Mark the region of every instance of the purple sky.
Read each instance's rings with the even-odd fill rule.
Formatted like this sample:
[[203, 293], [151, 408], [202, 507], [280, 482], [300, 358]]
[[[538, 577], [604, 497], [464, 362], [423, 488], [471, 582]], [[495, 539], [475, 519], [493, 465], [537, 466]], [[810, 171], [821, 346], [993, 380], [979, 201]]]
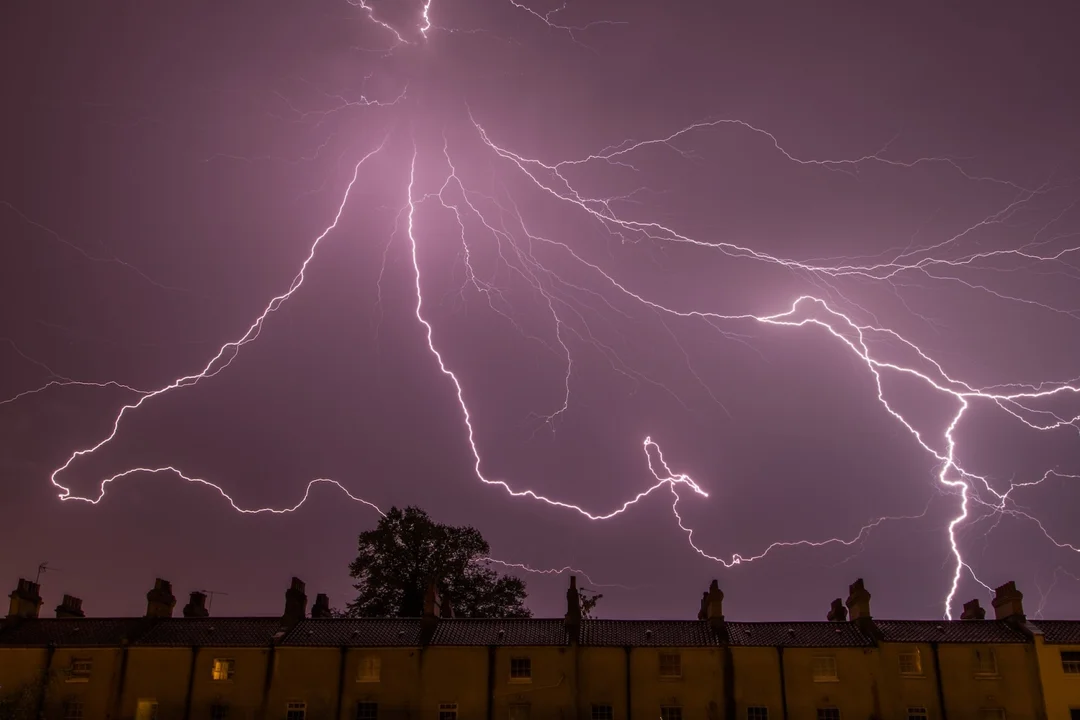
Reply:
[[[191, 589], [216, 590], [215, 614], [276, 614], [292, 574], [344, 606], [357, 533], [376, 524], [377, 513], [324, 483], [292, 514], [238, 515], [215, 490], [166, 472], [118, 478], [98, 505], [59, 500], [49, 477], [76, 452], [105, 440], [132, 390], [71, 385], [70, 379], [153, 390], [202, 371], [224, 343], [239, 340], [273, 298], [287, 292], [316, 237], [333, 223], [359, 161], [372, 151], [298, 288], [236, 355], [230, 350], [199, 383], [153, 397], [125, 415], [115, 439], [56, 476], [73, 496], [96, 498], [102, 480], [134, 467], [170, 467], [217, 484], [242, 508], [294, 507], [313, 478], [330, 478], [378, 506], [419, 504], [441, 521], [476, 525], [490, 542], [494, 558], [539, 568], [580, 567], [602, 591], [601, 617], [692, 617], [709, 578], [719, 577], [732, 619], [819, 619], [855, 577], [865, 577], [878, 617], [940, 617], [957, 567], [947, 527], [961, 512], [960, 482], [969, 486], [968, 516], [954, 533], [966, 563], [953, 606], [1010, 579], [1026, 593], [1029, 615], [1069, 616], [1080, 593], [1079, 516], [1078, 395], [1061, 385], [1080, 375], [1080, 251], [1080, 143], [1075, 10], [1069, 3], [870, 6], [866, 4], [590, 1], [520, 5], [508, 0], [433, 0], [427, 38], [420, 33], [422, 2], [370, 3], [407, 45], [345, 0], [15, 3], [0, 26], [4, 113], [0, 144], [0, 399], [0, 475], [3, 479], [1, 581], [10, 583], [50, 561], [43, 583], [47, 609], [72, 592], [93, 616], [141, 612], [155, 575], [170, 579], [181, 598]], [[709, 497], [682, 483], [661, 487], [613, 520], [598, 521], [480, 482], [452, 378], [440, 371], [417, 312], [413, 241], [432, 340], [463, 389], [484, 477], [605, 515], [657, 482], [642, 443], [650, 435], [675, 474], [686, 473]], [[566, 576], [525, 574], [536, 615], [561, 613]], [[673, 489], [695, 546], [730, 563], [781, 542], [845, 540], [822, 547], [773, 547], [764, 558], [729, 569], [696, 553], [672, 511]], [[554, 165], [723, 120], [604, 160], [523, 171], [506, 152]], [[796, 327], [759, 321], [788, 311], [799, 296], [812, 295], [787, 320], [827, 322]], [[846, 317], [863, 331], [888, 410]], [[996, 401], [975, 395], [1029, 393], [1037, 386], [1047, 397]]]

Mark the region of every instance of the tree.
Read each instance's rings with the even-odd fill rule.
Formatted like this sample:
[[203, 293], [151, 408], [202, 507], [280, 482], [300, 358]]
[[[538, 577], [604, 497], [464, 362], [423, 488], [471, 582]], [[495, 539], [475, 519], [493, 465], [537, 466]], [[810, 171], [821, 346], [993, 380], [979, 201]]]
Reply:
[[583, 588], [578, 588], [578, 594], [582, 617], [586, 619], [594, 618], [592, 613], [597, 603], [603, 596], [603, 594], [587, 591]]
[[525, 583], [517, 578], [496, 573], [484, 562], [490, 547], [478, 531], [471, 527], [456, 527], [434, 522], [422, 509], [407, 506], [404, 510], [393, 507], [379, 522], [377, 528], [359, 534], [357, 558], [350, 564], [350, 576], [358, 581], [353, 585], [359, 594], [347, 607], [347, 615], [354, 617], [418, 617], [422, 614], [425, 592], [433, 581], [443, 599], [448, 599], [455, 617], [492, 618], [530, 617], [531, 613], [524, 604], [526, 594]]

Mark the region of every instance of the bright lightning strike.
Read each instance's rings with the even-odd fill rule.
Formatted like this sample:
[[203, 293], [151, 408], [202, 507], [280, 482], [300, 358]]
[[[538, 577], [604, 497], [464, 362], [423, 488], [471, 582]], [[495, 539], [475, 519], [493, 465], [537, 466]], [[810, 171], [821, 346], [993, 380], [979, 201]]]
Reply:
[[[608, 510], [589, 509], [487, 474], [465, 385], [440, 352], [425, 296], [421, 257], [426, 235], [417, 213], [424, 204], [453, 219], [465, 272], [464, 294], [469, 287], [524, 334], [512, 317], [497, 278], [483, 276], [472, 262], [477, 237], [466, 228], [478, 222], [481, 237], [493, 240], [501, 267], [532, 289], [553, 328], [554, 343], [543, 342], [565, 365], [564, 394], [542, 420], [551, 425], [570, 408], [575, 369], [573, 348], [577, 342], [596, 348], [618, 374], [667, 389], [628, 365], [588, 327], [584, 312], [619, 312], [612, 297], [663, 317], [696, 319], [729, 339], [747, 343], [746, 326], [816, 329], [850, 353], [873, 379], [879, 406], [916, 441], [936, 467], [938, 485], [957, 501], [955, 513], [943, 529], [951, 554], [953, 571], [942, 606], [949, 618], [964, 573], [984, 587], [962, 550], [961, 530], [974, 526], [974, 506], [997, 520], [1008, 516], [1033, 524], [1055, 547], [1080, 553], [1080, 547], [1053, 537], [1039, 518], [1017, 503], [1013, 495], [1053, 479], [1080, 477], [1052, 469], [1038, 479], [1014, 482], [1004, 491], [995, 490], [990, 478], [962, 466], [956, 433], [974, 404], [992, 405], [1031, 431], [1080, 431], [1080, 415], [1049, 409], [1051, 401], [1080, 395], [1080, 380], [978, 386], [953, 376], [928, 352], [847, 298], [836, 283], [850, 279], [893, 287], [916, 279], [958, 285], [973, 292], [1079, 319], [1079, 309], [1016, 295], [964, 274], [973, 270], [997, 270], [993, 263], [1012, 260], [1072, 275], [1070, 260], [1080, 247], [1051, 248], [1067, 235], [1042, 236], [1072, 205], [1019, 248], [970, 251], [963, 241], [983, 228], [1004, 225], [1054, 188], [1048, 184], [1030, 189], [1014, 182], [972, 173], [951, 157], [927, 157], [903, 162], [888, 156], [888, 148], [852, 159], [812, 159], [787, 149], [774, 133], [739, 119], [703, 120], [654, 139], [621, 142], [580, 158], [553, 162], [521, 154], [496, 141], [470, 111], [468, 120], [484, 148], [515, 177], [571, 214], [598, 225], [613, 237], [629, 242], [690, 246], [741, 261], [777, 267], [805, 277], [822, 292], [777, 300], [770, 311], [721, 313], [707, 308], [670, 306], [592, 260], [566, 240], [542, 236], [510, 195], [479, 191], [460, 172], [446, 135], [440, 152], [425, 156], [413, 136], [399, 218], [403, 218], [415, 293], [414, 315], [435, 366], [453, 387], [476, 479], [515, 498], [526, 498], [595, 521], [612, 520], [666, 487], [672, 494], [672, 515], [693, 551], [728, 568], [760, 560], [779, 550], [799, 547], [856, 546], [883, 523], [923, 518], [928, 514], [875, 518], [847, 537], [778, 540], [753, 553], [721, 556], [701, 548], [679, 510], [682, 491], [707, 501], [711, 495], [688, 474], [673, 472], [651, 436], [640, 441], [651, 481]], [[884, 258], [816, 260], [781, 257], [746, 245], [695, 237], [667, 224], [627, 217], [616, 209], [636, 194], [596, 198], [573, 180], [573, 169], [602, 166], [640, 172], [634, 157], [648, 150], [666, 150], [687, 157], [681, 146], [696, 134], [727, 129], [764, 138], [784, 160], [801, 166], [854, 174], [871, 163], [901, 171], [936, 165], [973, 183], [989, 183], [1013, 194], [1010, 200], [952, 236], [927, 246], [901, 248]], [[185, 389], [226, 370], [244, 346], [257, 340], [270, 317], [299, 290], [321, 243], [337, 228], [355, 183], [369, 160], [386, 149], [389, 136], [356, 162], [331, 222], [313, 239], [307, 255], [286, 291], [272, 298], [241, 336], [221, 346], [201, 370], [146, 391], [116, 381], [86, 382], [58, 375], [12, 346], [18, 354], [49, 372], [48, 382], [0, 402], [7, 404], [50, 389], [74, 386], [121, 389], [138, 397], [118, 410], [108, 434], [96, 443], [74, 451], [49, 477], [63, 499], [99, 504], [112, 482], [143, 474], [171, 474], [188, 483], [211, 487], [239, 513], [290, 513], [303, 506], [315, 485], [328, 484], [381, 514], [381, 509], [330, 478], [311, 479], [297, 504], [283, 508], [242, 508], [216, 483], [187, 475], [172, 465], [130, 468], [101, 480], [93, 497], [76, 495], [64, 479], [77, 461], [96, 453], [116, 438], [126, 418], [159, 396]], [[887, 390], [886, 378], [906, 378], [950, 403], [947, 427], [931, 435], [898, 408], [897, 398]], [[420, 43], [436, 32], [434, 0], [423, 0], [407, 29], [384, 18], [375, 0], [348, 0], [374, 25], [393, 38], [393, 47]], [[510, 5], [579, 43], [578, 35], [592, 26], [618, 24], [609, 20], [577, 25], [559, 22], [566, 5], [547, 12], [510, 0]], [[403, 106], [405, 92], [392, 101], [352, 100], [324, 93], [339, 104], [331, 110], [303, 113], [282, 97], [300, 120], [352, 109]], [[595, 282], [591, 286], [568, 280], [537, 258], [536, 247], [552, 248]], [[8, 209], [94, 261], [119, 263], [147, 278], [136, 268], [116, 259], [89, 255], [1, 200]], [[488, 562], [537, 573], [583, 572], [568, 567], [548, 570], [487, 558]], [[434, 168], [441, 181], [425, 192], [418, 178], [419, 166]], [[675, 347], [702, 388], [715, 397], [691, 365], [689, 354], [669, 328]]]

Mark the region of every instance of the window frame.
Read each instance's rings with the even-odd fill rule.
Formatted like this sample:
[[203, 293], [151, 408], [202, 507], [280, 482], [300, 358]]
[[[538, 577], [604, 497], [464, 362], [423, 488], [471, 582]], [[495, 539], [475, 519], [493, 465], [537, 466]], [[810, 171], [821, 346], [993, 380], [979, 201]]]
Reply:
[[357, 670], [356, 679], [357, 683], [381, 683], [381, 657], [376, 655], [365, 655], [361, 657]]
[[683, 706], [679, 705], [660, 705], [660, 720], [683, 720]]
[[842, 714], [839, 708], [834, 706], [827, 707], [822, 707], [816, 708], [816, 720], [842, 720]]
[[306, 701], [294, 701], [286, 701], [286, 707], [285, 720], [306, 720], [306, 709], [307, 711]]
[[458, 703], [454, 702], [450, 703], [439, 703], [438, 712], [438, 720], [457, 720], [459, 711], [458, 708]]
[[606, 703], [592, 703], [590, 710], [590, 720], [614, 720], [614, 708], [612, 704]]
[[88, 682], [92, 674], [93, 668], [93, 658], [89, 657], [80, 657], [74, 656], [70, 658], [67, 673], [66, 682], [77, 683], [83, 683]]
[[668, 651], [658, 653], [658, 677], [662, 679], [678, 679], [683, 677], [682, 670], [681, 653]]
[[[157, 720], [159, 707], [159, 704], [156, 698], [136, 698], [135, 720]], [[139, 712], [145, 707], [146, 713]]]
[[927, 707], [918, 706], [920, 707], [908, 707], [906, 716], [908, 720], [929, 720], [929, 712]]
[[[531, 720], [531, 704], [522, 702], [509, 703], [507, 714], [508, 720]], [[521, 712], [524, 709], [524, 716], [516, 716], [515, 711]]]
[[64, 700], [62, 709], [63, 715], [63, 720], [82, 720], [86, 717], [85, 712], [85, 704], [81, 698], [77, 697], [72, 697]]
[[769, 720], [769, 707], [762, 705], [752, 705], [746, 707], [746, 720]]
[[[898, 665], [900, 674], [904, 676], [913, 677], [924, 676], [921, 660], [921, 650], [916, 647], [909, 650], [904, 650], [899, 653], [898, 658]], [[905, 669], [905, 662], [906, 658], [908, 661], [908, 666], [915, 669]], [[912, 657], [914, 662], [909, 662]]]
[[[355, 720], [377, 720], [378, 716], [378, 703], [376, 702], [364, 700], [366, 701], [357, 701], [354, 716]], [[363, 713], [366, 710], [373, 710], [370, 714]]]
[[216, 657], [212, 659], [211, 670], [211, 680], [216, 683], [221, 682], [232, 682], [235, 673], [236, 663], [234, 658], [224, 657]]
[[210, 707], [210, 716], [211, 720], [227, 720], [229, 713], [229, 707], [227, 704], [220, 702], [214, 702]]
[[[976, 648], [974, 651], [974, 676], [978, 678], [994, 678], [999, 677], [999, 671], [995, 649], [991, 645], [984, 648]], [[982, 652], [986, 653], [985, 657], [990, 659], [988, 664], [982, 661], [983, 656]]]
[[[839, 678], [837, 660], [835, 655], [830, 654], [828, 655], [815, 655], [812, 659], [812, 678], [813, 682], [818, 683], [839, 682]], [[824, 674], [820, 671], [822, 662], [832, 669], [830, 674]]]
[[[1063, 673], [1067, 675], [1080, 675], [1080, 651], [1074, 650], [1060, 650], [1060, 657]], [[1070, 659], [1066, 659], [1067, 655], [1073, 657]]]
[[[512, 656], [510, 659], [508, 682], [515, 684], [524, 684], [531, 683], [533, 678], [532, 671], [531, 657], [527, 656]], [[524, 669], [524, 674], [521, 673]]]

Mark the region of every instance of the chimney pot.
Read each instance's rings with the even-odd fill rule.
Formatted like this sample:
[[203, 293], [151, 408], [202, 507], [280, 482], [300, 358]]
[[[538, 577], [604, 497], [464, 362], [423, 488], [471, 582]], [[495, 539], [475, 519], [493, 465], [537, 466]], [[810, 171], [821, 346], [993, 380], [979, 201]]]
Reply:
[[849, 595], [845, 604], [852, 621], [871, 618], [870, 603], [871, 595], [865, 588], [863, 579], [859, 578], [854, 583], [849, 586]]
[[831, 608], [827, 616], [827, 620], [831, 622], [843, 622], [847, 620], [848, 612], [843, 602], [840, 598], [837, 598], [832, 601]]
[[564, 626], [573, 644], [577, 644], [580, 639], [580, 629], [582, 617], [580, 603], [580, 597], [576, 581], [576, 576], [570, 575], [570, 584], [566, 592], [567, 609], [564, 619]]
[[19, 578], [16, 589], [10, 595], [10, 608], [7, 618], [37, 618], [43, 601], [40, 596], [40, 587], [38, 583]]
[[206, 606], [207, 595], [199, 591], [192, 591], [189, 597], [189, 603], [185, 605], [182, 612], [185, 618], [202, 618], [209, 617], [209, 612]]
[[997, 620], [1012, 619], [1021, 621], [1026, 620], [1022, 603], [1023, 595], [1016, 587], [1014, 581], [1010, 581], [996, 588], [994, 598], [992, 602], [995, 612], [995, 616]]
[[964, 603], [962, 613], [960, 617], [961, 620], [984, 620], [986, 615], [986, 610], [980, 606], [980, 601], [976, 598]]
[[330, 608], [328, 595], [323, 593], [318, 593], [311, 610], [311, 618], [328, 618], [332, 617]]
[[81, 608], [82, 600], [69, 594], [65, 594], [60, 605], [57, 606], [55, 610], [57, 618], [82, 618], [86, 615]]
[[305, 584], [299, 579], [293, 576], [290, 587], [286, 592], [285, 608], [282, 619], [293, 625], [306, 617], [307, 609], [307, 597], [305, 591]]
[[160, 578], [156, 578], [154, 588], [146, 593], [147, 607], [146, 617], [155, 618], [170, 618], [176, 603], [176, 599], [172, 592], [172, 587], [170, 582]]

